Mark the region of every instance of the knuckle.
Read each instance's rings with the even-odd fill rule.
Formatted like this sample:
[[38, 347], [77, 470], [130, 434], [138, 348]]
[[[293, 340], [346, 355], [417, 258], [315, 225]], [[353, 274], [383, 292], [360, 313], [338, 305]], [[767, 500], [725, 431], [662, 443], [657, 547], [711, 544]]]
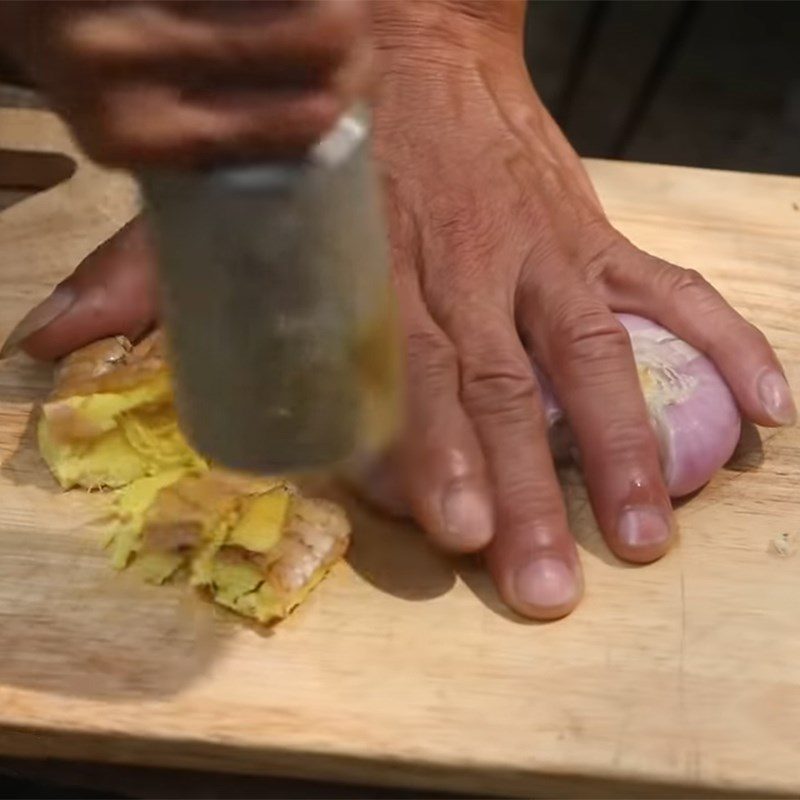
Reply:
[[486, 364], [471, 368], [465, 365], [462, 376], [462, 400], [473, 416], [486, 417], [498, 417], [508, 422], [520, 421], [528, 421], [533, 417], [541, 417], [540, 388], [531, 371], [513, 360], [499, 360], [493, 364]]
[[693, 343], [703, 351], [710, 354], [719, 353], [721, 343], [737, 339], [743, 343], [747, 341], [760, 347], [768, 347], [768, 343], [762, 332], [738, 314], [727, 302], [724, 298], [697, 270], [671, 266], [665, 268], [664, 276], [669, 294], [674, 304], [683, 306], [696, 317], [703, 320], [703, 325], [698, 327]]
[[498, 531], [499, 540], [507, 547], [513, 541], [520, 552], [515, 557], [525, 559], [535, 552], [551, 553], [570, 548], [565, 539], [569, 534], [564, 518], [563, 496], [556, 481], [547, 482], [528, 475], [527, 479], [516, 478], [504, 483], [504, 507], [498, 509], [499, 524]]
[[[626, 417], [608, 419], [598, 432], [596, 443], [596, 452], [600, 455], [604, 468], [611, 464], [638, 462], [650, 459], [657, 450], [656, 436], [651, 426], [643, 421], [638, 424], [633, 420]], [[653, 464], [657, 463], [653, 458]]]
[[675, 304], [691, 304], [692, 312], [703, 316], [714, 317], [720, 313], [724, 313], [729, 307], [721, 296], [704, 277], [701, 273], [694, 269], [678, 267], [666, 267], [666, 274], [667, 288]]
[[51, 47], [55, 48], [60, 52], [68, 55], [73, 59], [91, 59], [92, 55], [99, 49], [104, 52], [107, 48], [104, 39], [95, 35], [92, 27], [87, 25], [80, 19], [67, 24], [62, 24], [58, 26], [54, 26], [50, 33]]
[[741, 324], [743, 337], [748, 336], [753, 345], [765, 351], [771, 352], [772, 348], [766, 335], [755, 325], [742, 317], [738, 317]]
[[669, 275], [670, 287], [673, 293], [680, 296], [690, 295], [693, 299], [708, 294], [715, 294], [710, 285], [706, 280], [697, 270], [690, 268], [676, 267], [668, 271]]
[[304, 100], [302, 112], [310, 136], [316, 140], [332, 129], [344, 111], [344, 104], [342, 99], [335, 91], [324, 91], [311, 94]]
[[559, 357], [582, 363], [627, 356], [632, 353], [629, 337], [624, 327], [608, 309], [594, 303], [574, 303], [565, 304], [552, 317], [551, 339]]
[[202, 130], [185, 130], [177, 125], [170, 130], [161, 126], [155, 127], [130, 125], [127, 115], [110, 113], [96, 117], [94, 123], [88, 121], [82, 143], [88, 154], [101, 164], [112, 167], [128, 167], [138, 164], [154, 164], [174, 161], [181, 162], [189, 158], [198, 157], [208, 149], [209, 143], [202, 138]]
[[[590, 255], [586, 258], [583, 269], [584, 278], [589, 286], [612, 282], [620, 265], [629, 254], [630, 250], [630, 244], [608, 225], [607, 221], [603, 220], [603, 222], [589, 223], [590, 232], [594, 239], [594, 248]], [[595, 231], [590, 230], [594, 227]]]
[[195, 64], [204, 70], [224, 72], [255, 70], [259, 68], [264, 59], [264, 53], [258, 40], [252, 40], [230, 31], [222, 30], [213, 32], [205, 31], [202, 36], [188, 37], [173, 46], [173, 51], [188, 63]]
[[528, 520], [536, 519], [539, 524], [531, 528], [529, 524], [525, 534], [528, 546], [534, 551], [549, 552], [563, 550], [570, 537], [568, 529], [563, 516], [563, 501], [561, 493], [557, 485], [548, 488], [547, 492], [537, 503], [532, 511], [535, 516], [528, 515]]
[[299, 152], [318, 142], [334, 127], [344, 111], [344, 103], [333, 91], [317, 91], [304, 94], [299, 98], [281, 103], [268, 111], [268, 120], [281, 119], [280, 125], [264, 124], [266, 115], [260, 110], [250, 116], [239, 113], [219, 120], [221, 126], [225, 129], [223, 138], [233, 144], [265, 153]]
[[430, 331], [418, 330], [408, 334], [406, 341], [406, 353], [409, 377], [414, 381], [438, 384], [448, 381], [453, 377], [455, 370], [454, 354], [451, 347], [443, 341], [441, 337]]
[[137, 50], [146, 44], [146, 40], [138, 40], [135, 47], [127, 31], [110, 20], [102, 13], [85, 13], [74, 15], [52, 31], [53, 46], [74, 65], [95, 69], [105, 68], [128, 61], [132, 50]]

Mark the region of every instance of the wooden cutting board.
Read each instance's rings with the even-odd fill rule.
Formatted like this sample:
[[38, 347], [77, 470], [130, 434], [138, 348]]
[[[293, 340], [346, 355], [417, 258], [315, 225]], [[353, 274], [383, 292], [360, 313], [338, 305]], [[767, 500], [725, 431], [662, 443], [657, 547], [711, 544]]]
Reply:
[[[784, 535], [800, 543], [799, 431], [749, 431], [735, 460], [706, 489], [679, 509], [680, 544], [659, 563], [642, 569], [621, 565], [601, 545], [576, 476], [564, 476], [588, 585], [586, 600], [573, 617], [555, 624], [527, 624], [504, 610], [478, 566], [441, 559], [412, 528], [393, 525], [352, 507], [357, 533], [351, 556], [290, 620], [269, 634], [218, 614], [182, 590], [148, 588], [111, 571], [92, 523], [105, 499], [58, 491], [35, 451], [29, 414], [48, 387], [49, 371], [20, 357], [0, 366], [0, 753], [318, 777], [513, 795], [615, 796], [720, 790], [755, 795], [800, 793], [800, 553], [778, 556], [772, 543]], [[800, 385], [800, 179], [594, 161], [589, 167], [613, 220], [638, 244], [664, 257], [701, 269], [775, 344], [795, 385]], [[79, 165], [72, 179], [0, 212], [0, 337], [60, 278], [134, 212], [135, 195], [125, 177], [100, 171], [80, 159], [56, 119], [42, 111], [2, 111], [0, 115], [0, 146], [69, 153]]]

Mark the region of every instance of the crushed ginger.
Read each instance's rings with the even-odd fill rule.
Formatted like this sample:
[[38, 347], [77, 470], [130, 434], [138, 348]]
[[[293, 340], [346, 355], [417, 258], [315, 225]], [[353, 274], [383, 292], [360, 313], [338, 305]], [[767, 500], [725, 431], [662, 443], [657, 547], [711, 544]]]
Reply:
[[52, 395], [43, 405], [38, 427], [40, 451], [59, 484], [65, 489], [74, 487], [115, 489], [107, 543], [115, 568], [132, 567], [147, 581], [157, 585], [183, 576], [219, 604], [262, 623], [282, 618], [298, 605], [344, 553], [349, 543], [350, 525], [342, 509], [327, 501], [304, 497], [295, 486], [280, 480], [243, 476], [214, 467], [192, 449], [178, 427], [161, 333], [156, 332], [134, 348], [122, 337], [97, 342], [71, 355], [59, 366]]

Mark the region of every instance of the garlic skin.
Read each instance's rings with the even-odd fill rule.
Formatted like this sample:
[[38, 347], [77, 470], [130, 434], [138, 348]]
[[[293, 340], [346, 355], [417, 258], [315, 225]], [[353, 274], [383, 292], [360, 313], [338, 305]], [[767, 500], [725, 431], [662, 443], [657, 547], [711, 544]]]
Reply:
[[[738, 442], [741, 430], [741, 418], [732, 394], [713, 363], [693, 347], [652, 321], [631, 314], [618, 314], [617, 318], [629, 333], [643, 391], [660, 449], [662, 469], [669, 494], [674, 498], [685, 496], [702, 487], [731, 457]], [[558, 460], [575, 455], [562, 410], [547, 379], [534, 363], [534, 371], [541, 385], [553, 456]]]

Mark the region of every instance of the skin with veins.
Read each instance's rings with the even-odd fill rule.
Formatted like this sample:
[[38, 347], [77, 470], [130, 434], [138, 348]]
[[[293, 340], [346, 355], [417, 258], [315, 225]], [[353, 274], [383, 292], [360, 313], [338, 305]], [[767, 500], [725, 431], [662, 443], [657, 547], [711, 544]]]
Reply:
[[296, 487], [286, 481], [236, 474], [209, 464], [191, 449], [178, 428], [162, 335], [157, 331], [135, 346], [121, 336], [101, 341], [76, 351], [59, 365], [52, 395], [43, 405], [39, 426], [40, 451], [62, 487], [116, 487], [107, 542], [113, 565], [120, 569], [131, 566], [146, 580], [157, 584], [183, 576], [217, 603], [264, 624], [286, 617], [308, 594], [347, 550], [351, 528], [343, 510], [329, 501], [304, 497]]

